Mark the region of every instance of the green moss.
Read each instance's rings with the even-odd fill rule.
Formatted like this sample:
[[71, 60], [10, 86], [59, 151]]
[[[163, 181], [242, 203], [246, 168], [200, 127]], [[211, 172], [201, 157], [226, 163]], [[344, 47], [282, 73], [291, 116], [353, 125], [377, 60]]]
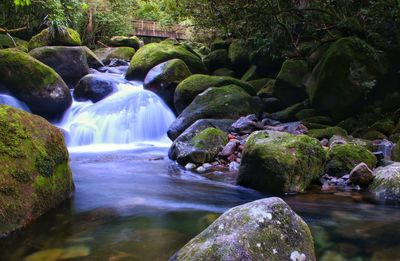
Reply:
[[340, 177], [346, 174], [349, 174], [352, 169], [359, 164], [363, 162], [368, 165], [368, 167], [372, 169], [376, 166], [377, 160], [375, 156], [367, 149], [361, 146], [353, 144], [340, 144], [332, 147], [329, 151], [329, 159], [326, 166], [326, 169], [329, 175], [334, 176]]
[[215, 50], [203, 58], [203, 61], [206, 67], [207, 67], [209, 71], [214, 71], [219, 68], [229, 68], [231, 64], [230, 65], [230, 61], [227, 50]]
[[251, 95], [255, 95], [255, 91], [251, 85], [243, 81], [236, 79], [232, 77], [216, 76], [212, 76], [200, 74], [194, 74], [187, 78], [178, 85], [175, 91], [174, 103], [178, 113], [182, 112], [194, 99], [196, 96], [211, 87], [219, 87], [228, 85], [232, 84], [236, 85], [240, 87], [244, 90]]
[[143, 80], [150, 69], [159, 64], [175, 58], [183, 60], [187, 65], [192, 73], [203, 73], [207, 71], [199, 56], [196, 55], [189, 51], [185, 48], [177, 44], [152, 43], [144, 46], [139, 49], [132, 58], [131, 63], [127, 72], [126, 78], [132, 80]]
[[347, 137], [348, 135], [347, 131], [339, 127], [327, 127], [329, 128], [320, 129], [316, 129], [308, 130], [310, 131], [306, 134], [312, 137], [316, 138], [320, 140], [325, 139], [330, 139], [332, 136], [337, 135]]
[[140, 45], [140, 39], [136, 36], [126, 37], [128, 36], [113, 36], [110, 40], [110, 45], [114, 47], [130, 47], [136, 49], [136, 50], [139, 49]]
[[61, 29], [62, 33], [57, 36], [55, 35], [50, 35], [49, 29], [48, 28], [43, 30], [38, 34], [32, 37], [32, 38], [29, 42], [29, 50], [32, 50], [39, 47], [48, 46], [78, 46], [82, 45], [79, 33], [74, 30], [70, 28], [62, 27]]
[[233, 67], [236, 72], [240, 73], [244, 73], [247, 68], [249, 68], [250, 64], [250, 55], [251, 51], [244, 41], [234, 41], [230, 44], [229, 49], [229, 57], [231, 61]]
[[235, 76], [235, 72], [232, 70], [228, 68], [218, 68], [220, 69], [216, 69], [212, 74], [214, 76], [220, 76], [233, 77]]
[[258, 92], [273, 79], [270, 78], [260, 78], [262, 79], [251, 80], [247, 82], [252, 85], [255, 91]]
[[228, 142], [228, 138], [227, 133], [226, 133], [219, 129], [215, 128], [208, 128], [195, 135], [192, 139], [193, 146], [198, 149], [204, 149], [210, 146], [210, 144], [220, 144], [224, 145]]
[[393, 120], [389, 119], [384, 119], [374, 123], [370, 128], [374, 130], [382, 133], [388, 136], [389, 136], [393, 133], [395, 129], [395, 125]]
[[246, 81], [247, 82], [253, 80], [255, 80], [259, 78], [259, 76], [257, 72], [257, 66], [253, 65], [251, 65], [244, 75], [241, 78], [242, 81]]
[[296, 117], [295, 116], [298, 112], [304, 109], [305, 109], [305, 107], [304, 103], [297, 103], [283, 110], [272, 114], [272, 118], [281, 121], [288, 121], [295, 120]]

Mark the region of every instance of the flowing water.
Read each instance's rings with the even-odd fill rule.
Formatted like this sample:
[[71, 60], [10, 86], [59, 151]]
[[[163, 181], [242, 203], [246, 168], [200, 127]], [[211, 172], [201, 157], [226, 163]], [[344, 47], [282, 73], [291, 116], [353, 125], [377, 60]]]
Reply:
[[[119, 86], [114, 94], [95, 104], [88, 102], [76, 102], [57, 125], [63, 129], [67, 138], [76, 190], [72, 199], [46, 214], [26, 228], [0, 241], [0, 260], [60, 260], [64, 259], [79, 260], [165, 260], [229, 208], [267, 196], [252, 190], [215, 180], [234, 181], [234, 174], [218, 172], [206, 175], [214, 180], [184, 170], [166, 157], [170, 143], [165, 136], [168, 125], [174, 120], [174, 115], [158, 97], [142, 89], [138, 83], [128, 83]], [[355, 192], [328, 194], [315, 192], [285, 198], [289, 205], [310, 225], [315, 241], [317, 255], [322, 260], [393, 260], [400, 259], [400, 206], [379, 204], [370, 199], [368, 195]], [[384, 254], [392, 258], [383, 259]]]

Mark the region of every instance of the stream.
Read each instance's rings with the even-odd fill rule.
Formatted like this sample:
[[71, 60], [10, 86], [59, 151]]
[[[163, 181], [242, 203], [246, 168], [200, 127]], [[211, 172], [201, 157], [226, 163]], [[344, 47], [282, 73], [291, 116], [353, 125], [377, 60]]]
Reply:
[[[119, 85], [114, 94], [97, 103], [75, 101], [60, 121], [54, 124], [63, 130], [69, 147], [71, 167], [76, 187], [74, 197], [41, 217], [26, 228], [0, 241], [0, 260], [58, 260], [62, 259], [81, 260], [166, 260], [176, 251], [215, 220], [220, 214], [232, 207], [268, 196], [255, 191], [234, 185], [235, 173], [218, 172], [201, 175], [186, 171], [168, 158], [167, 154], [170, 143], [165, 133], [175, 116], [154, 93], [143, 90], [140, 83], [128, 82]], [[388, 254], [400, 256], [400, 206], [375, 202], [369, 195], [358, 192], [321, 193], [318, 188], [302, 195], [288, 196], [283, 199], [310, 225], [315, 242], [317, 257], [321, 260], [391, 260], [381, 258]], [[0, 101], [22, 109], [28, 109], [8, 96], [0, 94]]]

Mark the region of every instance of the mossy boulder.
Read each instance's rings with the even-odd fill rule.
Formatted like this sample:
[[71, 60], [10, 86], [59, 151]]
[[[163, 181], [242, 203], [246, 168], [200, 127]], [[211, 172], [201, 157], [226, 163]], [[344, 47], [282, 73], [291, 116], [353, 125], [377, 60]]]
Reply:
[[250, 66], [251, 65], [250, 61], [250, 57], [251, 51], [247, 44], [242, 41], [236, 40], [231, 43], [228, 51], [232, 66], [235, 71], [236, 72], [240, 75], [244, 73]]
[[103, 63], [108, 64], [110, 63], [112, 59], [118, 59], [126, 61], [130, 61], [133, 56], [135, 53], [135, 49], [130, 47], [110, 47], [108, 48], [101, 48], [94, 51], [95, 53]]
[[218, 69], [217, 69], [213, 72], [212, 73], [213, 76], [222, 76], [233, 77], [235, 76], [235, 72], [232, 70], [228, 68], [220, 68]]
[[140, 39], [136, 36], [129, 36], [131, 37], [125, 36], [113, 36], [110, 40], [110, 46], [115, 47], [130, 47], [135, 49], [136, 50], [140, 48]]
[[275, 84], [275, 80], [274, 79], [270, 79], [259, 91], [258, 89], [257, 95], [261, 97], [273, 97], [273, 92]]
[[288, 107], [283, 110], [276, 112], [271, 115], [271, 118], [284, 122], [286, 122], [296, 120], [296, 116], [295, 115], [300, 111], [306, 108], [306, 106], [302, 101], [301, 103], [297, 103], [293, 105]]
[[272, 197], [252, 202], [230, 209], [222, 215], [205, 230], [190, 241], [171, 258], [170, 261], [193, 260], [243, 260], [247, 261], [254, 260], [269, 260], [273, 261], [284, 260], [316, 260], [313, 241], [311, 233], [307, 225], [282, 199]]
[[237, 183], [240, 185], [258, 190], [268, 194], [280, 194], [292, 192], [303, 192], [313, 180], [317, 179], [323, 173], [326, 154], [320, 143], [317, 139], [304, 135], [300, 135], [296, 136], [288, 133], [273, 131], [258, 131], [252, 133], [246, 142], [244, 150]]
[[241, 80], [248, 82], [260, 78], [260, 77], [257, 71], [257, 66], [255, 65], [251, 65], [241, 78]]
[[181, 113], [195, 98], [199, 94], [211, 87], [218, 87], [233, 84], [240, 87], [244, 90], [251, 95], [255, 95], [255, 91], [251, 85], [243, 81], [236, 79], [232, 77], [216, 76], [212, 76], [200, 74], [194, 74], [183, 81], [178, 85], [175, 91], [174, 97], [174, 101], [175, 107], [178, 113]]
[[173, 110], [175, 111], [174, 100], [174, 96], [175, 90], [178, 84], [191, 75], [190, 71], [186, 64], [180, 59], [173, 59], [166, 62], [160, 64], [151, 69], [148, 73], [144, 80], [144, 88], [154, 92], [163, 99], [166, 104]]
[[347, 131], [339, 127], [335, 126], [336, 127], [330, 127], [322, 129], [312, 129], [308, 131], [307, 135], [308, 135], [315, 138], [320, 140], [325, 139], [329, 139], [333, 136], [336, 135], [345, 136], [345, 138], [348, 134]]
[[371, 169], [375, 168], [377, 160], [374, 154], [364, 147], [354, 144], [347, 143], [349, 144], [340, 144], [332, 146], [329, 151], [328, 156], [328, 160], [326, 164], [326, 171], [328, 175], [337, 177], [341, 177], [344, 175], [349, 174], [354, 167], [361, 163], [365, 163]]
[[307, 98], [304, 82], [308, 74], [308, 66], [306, 61], [302, 60], [286, 60], [283, 64], [281, 69], [276, 79], [275, 83], [274, 92], [274, 96], [278, 97], [285, 105], [289, 106], [302, 101]]
[[318, 112], [315, 109], [309, 108], [305, 109], [304, 109], [300, 111], [295, 115], [298, 120], [301, 120], [309, 118], [316, 116], [317, 116]]
[[228, 54], [227, 50], [216, 50], [214, 51], [213, 51], [203, 58], [203, 62], [210, 72], [214, 71], [219, 68], [229, 68], [231, 64]]
[[56, 46], [48, 46], [36, 48], [28, 53], [35, 58], [54, 69], [63, 79], [71, 88], [75, 87], [79, 80], [86, 75], [89, 74], [88, 53], [89, 49], [86, 47], [76, 46], [78, 47]]
[[223, 49], [228, 50], [229, 47], [232, 42], [232, 40], [226, 40], [216, 39], [218, 40], [214, 40], [211, 44], [211, 51], [213, 51]]
[[25, 226], [64, 200], [70, 197], [74, 189], [71, 171], [69, 167], [69, 157], [61, 131], [42, 118], [8, 106], [0, 105], [0, 236]]
[[72, 98], [69, 89], [63, 80], [54, 70], [26, 53], [12, 49], [0, 50], [0, 87], [8, 91], [20, 100], [26, 103], [33, 113], [45, 116], [49, 116], [62, 113], [72, 104]]
[[394, 132], [396, 127], [394, 121], [390, 119], [383, 119], [374, 123], [370, 128], [372, 129], [380, 132], [387, 136], [389, 136]]
[[311, 102], [317, 110], [329, 113], [339, 118], [341, 118], [363, 108], [364, 102], [367, 95], [375, 86], [375, 82], [383, 72], [383, 66], [375, 49], [363, 41], [355, 37], [346, 37], [338, 40], [330, 46], [319, 63], [315, 66], [308, 82], [308, 91]]
[[173, 160], [177, 160], [177, 162], [183, 165], [190, 163], [195, 163], [200, 164], [213, 161], [217, 155], [228, 142], [228, 133], [225, 132], [217, 128], [209, 127], [197, 133], [190, 133], [186, 132], [178, 137], [174, 142], [169, 152], [169, 157]]
[[78, 101], [85, 101], [89, 100], [95, 103], [103, 99], [114, 92], [114, 91], [118, 89], [118, 85], [125, 82], [121, 78], [108, 75], [107, 76], [100, 74], [88, 74], [81, 79], [76, 86], [73, 93], [74, 98]]
[[375, 194], [376, 197], [381, 200], [386, 200], [395, 202], [400, 204], [400, 163], [395, 163], [384, 167], [377, 168], [375, 171], [375, 178], [369, 187], [370, 191]]
[[186, 129], [197, 120], [209, 118], [212, 119], [236, 119], [244, 115], [255, 114], [259, 114], [261, 110], [259, 100], [251, 96], [239, 86], [233, 85], [226, 85], [228, 86], [210, 88], [198, 95], [193, 101], [178, 117], [171, 125], [168, 131], [168, 135], [173, 141]]
[[256, 92], [260, 91], [263, 87], [267, 85], [267, 83], [274, 79], [269, 78], [260, 78], [262, 79], [257, 79], [248, 81], [249, 84], [251, 84]]
[[144, 46], [139, 49], [132, 58], [128, 71], [125, 77], [130, 80], [144, 80], [145, 77], [150, 70], [157, 65], [172, 59], [180, 59], [184, 61], [189, 68], [192, 73], [206, 73], [207, 70], [199, 56], [189, 51], [185, 48], [178, 44], [156, 43], [152, 43]]
[[30, 41], [28, 46], [29, 50], [33, 50], [35, 48], [46, 46], [78, 46], [82, 45], [79, 33], [72, 29], [64, 27], [59, 27], [61, 28], [50, 30], [48, 28], [43, 30], [38, 34], [32, 37]]
[[16, 37], [14, 37], [10, 38], [8, 35], [0, 33], [0, 47], [5, 48], [3, 49], [10, 48], [15, 48], [25, 52], [28, 52], [28, 42], [23, 40]]

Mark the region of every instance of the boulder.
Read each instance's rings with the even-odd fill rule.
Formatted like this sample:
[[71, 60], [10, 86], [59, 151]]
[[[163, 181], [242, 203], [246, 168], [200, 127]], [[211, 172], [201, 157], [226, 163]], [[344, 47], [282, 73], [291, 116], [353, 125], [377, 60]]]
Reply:
[[16, 48], [22, 51], [27, 52], [28, 50], [28, 42], [23, 40], [16, 37], [11, 37], [5, 34], [1, 34], [0, 32], [0, 47], [5, 48]]
[[256, 92], [260, 91], [263, 87], [267, 85], [271, 80], [274, 80], [270, 78], [260, 78], [262, 79], [251, 80], [247, 82], [252, 85]]
[[253, 65], [251, 65], [241, 78], [241, 80], [248, 82], [260, 78], [258, 73], [257, 70], [257, 66]]
[[168, 131], [168, 135], [173, 141], [187, 128], [197, 120], [206, 118], [219, 119], [236, 119], [243, 115], [254, 114], [259, 114], [261, 109], [259, 102], [256, 98], [251, 96], [241, 88], [235, 85], [229, 85], [222, 87], [215, 88], [217, 87], [210, 88], [198, 95], [193, 101], [178, 117], [171, 125]]
[[214, 40], [211, 44], [211, 51], [213, 51], [223, 49], [228, 50], [229, 47], [232, 42], [231, 40], [226, 40], [216, 39], [218, 40]]
[[8, 91], [17, 98], [27, 104], [33, 113], [45, 116], [49, 116], [62, 113], [72, 104], [72, 98], [68, 87], [58, 74], [51, 68], [27, 54], [23, 52], [12, 49], [0, 50], [0, 87]]
[[63, 79], [72, 89], [84, 75], [89, 74], [89, 68], [87, 52], [88, 48], [79, 46], [77, 47], [54, 46], [38, 47], [28, 53], [35, 58], [54, 69]]
[[337, 135], [344, 136], [348, 136], [348, 135], [347, 131], [339, 127], [335, 126], [336, 127], [329, 127], [322, 129], [312, 129], [308, 131], [307, 135], [316, 138], [320, 140], [325, 139], [330, 139], [332, 136]]
[[115, 47], [130, 47], [135, 49], [136, 50], [140, 48], [140, 39], [136, 36], [129, 36], [131, 37], [125, 36], [113, 36], [110, 40], [110, 46]]
[[373, 153], [367, 149], [361, 146], [354, 144], [347, 143], [349, 144], [339, 144], [332, 146], [329, 150], [328, 156], [328, 160], [326, 164], [326, 171], [328, 175], [337, 177], [341, 177], [344, 175], [349, 174], [354, 167], [361, 163], [365, 163], [368, 167], [372, 169], [376, 166], [377, 160]]
[[225, 132], [217, 128], [210, 127], [198, 132], [186, 132], [178, 137], [174, 142], [169, 151], [169, 155], [170, 159], [175, 160], [184, 166], [188, 163], [194, 163], [201, 164], [214, 161], [213, 160], [227, 143], [228, 141], [228, 133]]
[[302, 101], [307, 98], [304, 82], [308, 74], [308, 66], [306, 61], [302, 60], [286, 60], [283, 65], [276, 79], [273, 92], [274, 96], [280, 99], [285, 105], [289, 106]]
[[384, 200], [393, 201], [400, 204], [400, 163], [394, 163], [387, 166], [378, 168], [375, 171], [375, 178], [369, 187], [370, 191], [375, 194], [378, 199]]
[[311, 182], [319, 177], [323, 173], [326, 154], [319, 141], [316, 139], [303, 135], [296, 136], [288, 133], [275, 131], [256, 131], [250, 135], [245, 145], [237, 182], [238, 184], [258, 190], [268, 194], [279, 194], [297, 192], [303, 192]]
[[271, 197], [248, 203], [231, 209], [223, 214], [205, 230], [190, 241], [169, 260], [218, 260], [231, 261], [235, 260], [239, 261], [262, 260], [316, 260], [312, 236], [306, 223], [280, 198]]
[[235, 76], [235, 72], [232, 70], [228, 68], [220, 68], [218, 69], [213, 72], [212, 73], [213, 76], [222, 76], [233, 77]]
[[7, 234], [28, 224], [49, 210], [55, 207], [64, 200], [70, 197], [74, 189], [74, 185], [70, 168], [68, 152], [61, 131], [40, 117], [8, 106], [0, 105], [0, 236]]
[[350, 173], [350, 174], [349, 178], [351, 183], [355, 185], [359, 185], [361, 187], [368, 187], [369, 184], [373, 181], [374, 177], [372, 170], [365, 163], [361, 163], [355, 167]]
[[73, 92], [74, 98], [78, 101], [83, 101], [90, 100], [95, 103], [103, 99], [112, 93], [118, 88], [118, 84], [126, 82], [118, 77], [114, 77], [109, 75], [99, 74], [88, 74], [81, 79], [78, 83]]
[[51, 30], [48, 28], [43, 30], [38, 34], [32, 37], [29, 43], [29, 50], [33, 50], [35, 48], [46, 46], [81, 46], [81, 41], [79, 33], [72, 29], [61, 26], [62, 27], [52, 28]]
[[250, 54], [251, 52], [246, 44], [242, 41], [233, 41], [229, 47], [229, 57], [231, 61], [233, 68], [239, 75], [244, 73], [250, 66], [251, 65], [250, 60]]
[[175, 90], [178, 84], [192, 74], [186, 64], [180, 59], [173, 59], [166, 62], [160, 64], [151, 69], [148, 73], [144, 81], [143, 85], [145, 89], [152, 91], [162, 98], [167, 105], [175, 112], [174, 100], [174, 96]]
[[227, 50], [221, 49], [223, 50], [217, 50], [213, 51], [209, 54], [203, 58], [203, 62], [210, 72], [217, 70], [219, 68], [229, 68], [231, 64], [230, 65], [230, 61]]
[[118, 59], [126, 61], [130, 61], [133, 56], [135, 53], [135, 49], [130, 47], [110, 47], [108, 48], [102, 48], [95, 50], [95, 53], [103, 63], [108, 64], [110, 63], [112, 59]]
[[378, 55], [374, 48], [363, 41], [355, 37], [346, 37], [338, 40], [330, 46], [321, 60], [314, 68], [307, 84], [309, 97], [314, 108], [320, 111], [326, 112], [339, 118], [343, 118], [343, 116], [359, 111], [363, 107], [366, 96], [371, 90], [375, 86], [375, 82], [383, 72], [384, 67], [378, 58]]
[[175, 91], [174, 97], [174, 101], [175, 107], [178, 113], [181, 113], [195, 98], [199, 94], [211, 87], [218, 87], [233, 84], [240, 87], [244, 90], [251, 95], [255, 95], [255, 91], [251, 85], [243, 81], [241, 81], [232, 77], [216, 76], [212, 76], [200, 74], [194, 74], [183, 81], [178, 85]]
[[305, 109], [306, 105], [302, 102], [301, 103], [297, 103], [288, 107], [281, 111], [276, 112], [271, 114], [271, 118], [275, 120], [280, 120], [278, 121], [286, 122], [296, 120], [296, 116], [295, 115], [300, 111], [304, 109]]
[[152, 43], [144, 46], [139, 49], [132, 58], [128, 71], [125, 77], [130, 80], [143, 80], [149, 71], [154, 67], [159, 64], [175, 58], [183, 60], [186, 64], [192, 73], [206, 73], [207, 70], [199, 56], [189, 51], [185, 48], [179, 44], [161, 43]]

